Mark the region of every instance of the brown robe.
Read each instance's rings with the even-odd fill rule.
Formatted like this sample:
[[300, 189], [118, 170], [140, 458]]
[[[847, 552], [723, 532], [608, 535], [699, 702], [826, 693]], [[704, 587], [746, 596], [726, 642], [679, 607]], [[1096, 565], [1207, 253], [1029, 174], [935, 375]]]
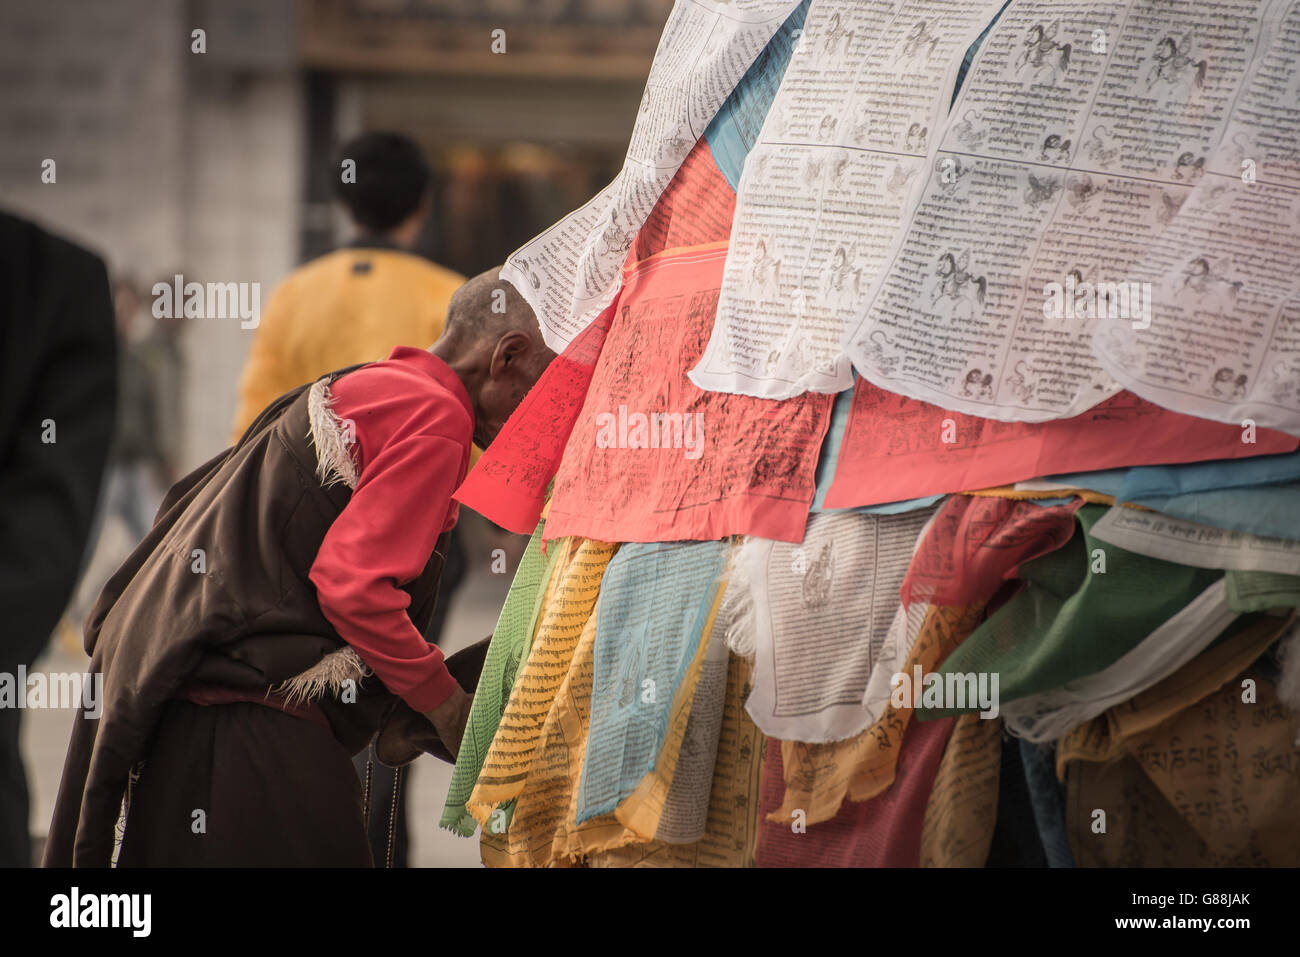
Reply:
[[[311, 743], [296, 751], [264, 747], [260, 757], [237, 747], [230, 753], [247, 755], [246, 771], [298, 752], [300, 768], [284, 768], [276, 804], [250, 838], [275, 833], [275, 815], [291, 814], [306, 789], [328, 780], [344, 785], [342, 769], [388, 720], [400, 715], [404, 727], [431, 726], [371, 675], [346, 670], [360, 663], [322, 613], [308, 575], [325, 533], [351, 496], [349, 487], [321, 482], [308, 414], [308, 387], [304, 386], [274, 401], [233, 446], [179, 481], [168, 493], [147, 536], [107, 584], [87, 622], [85, 644], [94, 671], [103, 673], [102, 715], [97, 721], [77, 714], [45, 851], [45, 866], [108, 866], [115, 846], [114, 830], [132, 772], [153, 746], [160, 751], [151, 775], [183, 779], [185, 767], [166, 768], [165, 754], [180, 755], [174, 735], [159, 726], [164, 713], [188, 721], [196, 708], [213, 727], [217, 712], [232, 708], [251, 716], [250, 735], [274, 726]], [[265, 693], [307, 672], [319, 677], [323, 671], [329, 679], [311, 686], [338, 749], [338, 769], [326, 772], [310, 752], [330, 753], [323, 727], [265, 704], [196, 706], [175, 700], [184, 689], [199, 686]], [[411, 621], [423, 632], [432, 614], [446, 541], [444, 536], [421, 575], [407, 585]], [[209, 737], [193, 742], [213, 768], [213, 780], [225, 772], [215, 752], [229, 744]], [[355, 678], [353, 701], [338, 694], [346, 677]], [[349, 816], [355, 801], [348, 795], [332, 817]], [[478, 675], [465, 673], [457, 677], [472, 689]], [[139, 828], [142, 811], [127, 816]], [[358, 805], [356, 823], [364, 843]]]

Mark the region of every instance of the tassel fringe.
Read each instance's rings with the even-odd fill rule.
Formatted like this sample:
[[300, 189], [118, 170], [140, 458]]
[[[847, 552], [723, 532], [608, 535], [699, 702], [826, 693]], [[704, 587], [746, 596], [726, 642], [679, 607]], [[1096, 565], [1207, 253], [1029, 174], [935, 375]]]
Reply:
[[303, 703], [319, 699], [327, 694], [334, 696], [340, 694], [349, 680], [358, 682], [372, 673], [352, 647], [344, 647], [328, 654], [316, 664], [275, 688], [275, 693], [285, 693], [289, 704]]
[[310, 425], [310, 437], [316, 450], [317, 460], [317, 475], [325, 488], [342, 482], [349, 488], [355, 488], [358, 478], [356, 467], [348, 447], [355, 442], [355, 436], [332, 408], [332, 400], [329, 379], [320, 379], [312, 385], [308, 398], [308, 413]]

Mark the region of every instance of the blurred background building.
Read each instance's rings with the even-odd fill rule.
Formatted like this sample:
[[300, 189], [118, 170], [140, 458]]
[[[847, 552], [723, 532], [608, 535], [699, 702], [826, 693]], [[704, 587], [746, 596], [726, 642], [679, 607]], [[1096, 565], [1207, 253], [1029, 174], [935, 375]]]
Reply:
[[[0, 203], [100, 252], [116, 275], [132, 276], [146, 288], [177, 273], [196, 281], [261, 282], [263, 305], [277, 281], [294, 266], [336, 245], [343, 222], [330, 204], [331, 148], [367, 128], [403, 131], [421, 143], [436, 171], [435, 212], [417, 251], [467, 276], [488, 267], [604, 186], [620, 166], [669, 0], [298, 0], [13, 0], [0, 6]], [[183, 399], [182, 468], [199, 463], [226, 444], [236, 382], [252, 332], [229, 320], [190, 320], [179, 332], [188, 373]], [[42, 161], [56, 160], [56, 183], [42, 183]], [[203, 29], [206, 53], [192, 53], [194, 29]]]
[[[620, 168], [651, 60], [672, 0], [112, 0], [8, 0], [0, 5], [0, 206], [93, 249], [106, 260], [117, 288], [120, 334], [149, 341], [148, 355], [175, 356], [167, 407], [156, 414], [171, 430], [156, 444], [174, 458], [165, 471], [182, 475], [227, 445], [241, 370], [254, 332], [235, 319], [153, 320], [151, 286], [181, 273], [187, 282], [259, 283], [263, 308], [276, 284], [295, 267], [346, 239], [346, 219], [331, 202], [334, 147], [360, 132], [379, 129], [403, 132], [421, 144], [434, 170], [433, 212], [415, 251], [467, 276], [487, 268], [602, 188]], [[414, 864], [475, 863], [478, 842], [457, 839], [435, 829], [450, 768], [426, 757], [417, 763], [411, 786]], [[479, 526], [479, 547], [448, 618], [444, 648], [452, 650], [490, 633], [511, 574], [491, 574], [489, 531]], [[107, 521], [83, 583], [46, 667], [81, 670], [80, 619], [103, 582], [138, 538], [137, 522]], [[43, 836], [62, 765], [71, 712], [30, 712], [23, 731], [32, 784], [32, 831]], [[42, 180], [47, 160], [54, 160], [53, 183]]]

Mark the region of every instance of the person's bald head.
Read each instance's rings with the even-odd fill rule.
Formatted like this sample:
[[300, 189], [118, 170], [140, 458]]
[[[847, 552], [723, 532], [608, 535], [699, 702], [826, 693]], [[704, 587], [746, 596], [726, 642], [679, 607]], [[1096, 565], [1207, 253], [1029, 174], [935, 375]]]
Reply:
[[452, 295], [442, 336], [430, 349], [450, 366], [468, 390], [475, 413], [475, 443], [485, 449], [555, 355], [544, 343], [534, 312], [511, 284], [499, 279], [500, 266], [469, 279]]
[[450, 299], [443, 336], [455, 339], [496, 338], [513, 329], [534, 330], [538, 326], [533, 311], [510, 283], [497, 278], [500, 266], [474, 276], [457, 289]]

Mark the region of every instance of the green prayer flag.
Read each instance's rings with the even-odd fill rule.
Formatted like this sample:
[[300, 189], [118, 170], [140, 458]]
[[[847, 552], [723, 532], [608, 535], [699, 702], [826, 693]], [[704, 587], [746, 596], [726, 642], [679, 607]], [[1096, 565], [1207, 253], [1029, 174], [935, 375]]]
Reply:
[[1226, 587], [1228, 607], [1239, 612], [1260, 612], [1275, 608], [1300, 606], [1300, 577], [1266, 571], [1248, 571], [1228, 570]]
[[[1202, 569], [1140, 555], [1092, 537], [1090, 528], [1107, 511], [1105, 506], [1084, 506], [1075, 515], [1080, 527], [1065, 546], [1025, 564], [1020, 571], [1026, 586], [978, 627], [936, 670], [938, 674], [999, 674], [999, 701], [1007, 702], [1052, 689], [1107, 668], [1180, 611], [1224, 574], [1222, 570]], [[916, 716], [924, 721], [962, 713], [976, 708], [919, 708]]]
[[545, 522], [544, 518], [536, 528], [526, 548], [493, 632], [454, 769], [440, 825], [464, 837], [473, 837], [478, 823], [466, 810], [466, 804], [476, 783], [491, 743], [495, 735], [519, 672], [527, 658], [540, 608], [556, 550], [554, 546], [544, 555], [541, 547]]

